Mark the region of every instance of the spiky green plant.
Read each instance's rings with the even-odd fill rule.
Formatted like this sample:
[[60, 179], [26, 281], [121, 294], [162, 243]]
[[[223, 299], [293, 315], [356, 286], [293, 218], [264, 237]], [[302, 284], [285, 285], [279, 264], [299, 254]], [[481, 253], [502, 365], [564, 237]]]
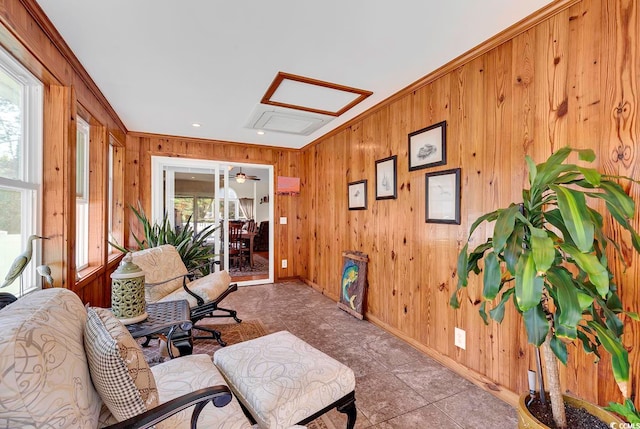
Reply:
[[640, 424], [640, 413], [635, 407], [634, 403], [630, 399], [626, 399], [623, 404], [616, 403], [614, 402], [610, 402], [608, 407], [605, 408], [606, 410], [614, 412], [626, 419], [628, 423], [636, 424]]
[[115, 243], [110, 244], [124, 253], [131, 252], [136, 250], [155, 247], [166, 244], [174, 245], [188, 271], [198, 270], [203, 275], [209, 274], [209, 260], [214, 257], [213, 248], [210, 244], [206, 244], [206, 240], [216, 231], [218, 225], [210, 225], [195, 234], [190, 215], [183, 227], [173, 228], [169, 221], [167, 213], [165, 213], [161, 221], [152, 224], [139, 203], [139, 209], [129, 206], [142, 226], [144, 237], [138, 237], [134, 232], [132, 235], [139, 249], [127, 249]]
[[[606, 249], [609, 244], [623, 259], [619, 246], [605, 231], [602, 215], [587, 204], [587, 199], [603, 201], [608, 212], [619, 225], [630, 233], [634, 248], [640, 252], [640, 237], [631, 224], [635, 210], [635, 203], [615, 180], [623, 179], [633, 181], [630, 177], [604, 176], [594, 169], [565, 163], [571, 152], [577, 152], [580, 160], [593, 163], [596, 154], [590, 150], [577, 150], [566, 147], [559, 150], [542, 163], [536, 165], [529, 156], [525, 157], [529, 172], [529, 188], [522, 191], [522, 203], [499, 209], [481, 216], [471, 226], [469, 238], [481, 223], [495, 221], [493, 236], [469, 253], [467, 243], [461, 251], [458, 260], [458, 285], [450, 300], [451, 307], [459, 308], [458, 291], [467, 286], [469, 273], [483, 274], [483, 301], [480, 306], [480, 314], [486, 324], [489, 317], [500, 323], [503, 319], [506, 303], [511, 300], [524, 321], [529, 343], [541, 348], [545, 359], [546, 378], [555, 421], [558, 427], [567, 427], [559, 379], [557, 360], [567, 364], [567, 344], [578, 339], [587, 353], [594, 353], [599, 359], [599, 346], [603, 347], [611, 356], [614, 377], [626, 398], [629, 375], [628, 354], [621, 341], [623, 322], [617, 315], [625, 314], [638, 321], [638, 315], [623, 310], [607, 259]], [[493, 306], [487, 315], [487, 305]]]

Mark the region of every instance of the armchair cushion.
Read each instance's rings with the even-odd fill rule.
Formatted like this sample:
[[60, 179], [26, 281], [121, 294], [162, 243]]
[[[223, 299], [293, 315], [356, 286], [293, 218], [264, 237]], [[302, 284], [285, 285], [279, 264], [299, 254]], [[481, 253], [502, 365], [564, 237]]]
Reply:
[[[152, 367], [153, 374], [157, 381], [160, 402], [164, 403], [181, 395], [204, 387], [216, 385], [228, 385], [225, 380], [215, 367], [210, 356], [202, 354], [185, 356], [167, 361], [161, 364]], [[198, 420], [198, 427], [206, 428], [214, 422], [217, 429], [250, 429], [251, 425], [245, 416], [236, 398], [233, 398], [229, 404], [222, 408], [216, 408], [208, 404], [203, 410]], [[191, 417], [191, 410], [183, 410], [157, 425], [157, 429], [187, 427]]]
[[117, 420], [121, 421], [139, 414], [158, 405], [158, 393], [154, 377], [139, 346], [123, 324], [108, 309], [94, 308], [88, 308], [85, 335], [85, 348], [94, 385], [108, 408]]
[[[132, 253], [132, 262], [140, 267], [145, 273], [145, 281], [147, 284], [154, 283], [161, 283], [155, 286], [145, 288], [145, 299], [149, 302], [156, 302], [172, 292], [183, 287], [183, 275], [189, 274], [178, 252], [174, 246], [170, 245], [162, 245], [160, 246], [138, 251]], [[164, 282], [168, 279], [174, 279], [170, 281]]]
[[95, 428], [102, 402], [92, 383], [83, 344], [83, 332], [85, 328], [86, 314], [83, 304], [76, 294], [66, 289], [52, 288], [30, 294], [6, 307], [0, 311], [2, 322], [2, 334], [0, 340], [0, 427], [54, 427]]
[[[226, 291], [231, 281], [231, 278], [227, 271], [223, 270], [218, 272], [212, 273], [204, 277], [196, 279], [188, 284], [190, 290], [201, 297], [205, 303], [213, 301]], [[189, 303], [190, 307], [195, 307], [198, 305], [196, 299], [182, 288], [178, 288], [164, 297], [158, 300], [159, 302], [168, 301], [181, 300], [186, 299]], [[156, 287], [155, 285], [152, 289]]]

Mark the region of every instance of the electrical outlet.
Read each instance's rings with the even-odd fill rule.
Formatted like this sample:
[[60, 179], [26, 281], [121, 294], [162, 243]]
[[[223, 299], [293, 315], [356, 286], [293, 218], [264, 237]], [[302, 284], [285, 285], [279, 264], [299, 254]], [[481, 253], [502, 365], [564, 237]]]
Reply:
[[282, 259], [281, 264], [282, 269], [287, 268], [288, 264], [288, 263], [287, 259]]
[[280, 224], [284, 225], [287, 224], [287, 217], [280, 217]]
[[466, 350], [466, 333], [465, 331], [461, 329], [456, 327], [455, 329], [454, 336], [454, 345], [464, 350]]

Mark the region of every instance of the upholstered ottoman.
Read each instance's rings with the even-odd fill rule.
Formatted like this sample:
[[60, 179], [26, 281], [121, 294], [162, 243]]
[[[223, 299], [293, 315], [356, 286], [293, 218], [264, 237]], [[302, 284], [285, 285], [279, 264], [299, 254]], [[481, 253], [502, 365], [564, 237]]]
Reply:
[[355, 395], [355, 376], [351, 369], [325, 354], [288, 332], [283, 331], [226, 347], [214, 352], [214, 362], [227, 381], [231, 390], [261, 428], [268, 429], [286, 428], [294, 424], [306, 424], [335, 407], [339, 411], [347, 414], [347, 429], [353, 429], [356, 420]]

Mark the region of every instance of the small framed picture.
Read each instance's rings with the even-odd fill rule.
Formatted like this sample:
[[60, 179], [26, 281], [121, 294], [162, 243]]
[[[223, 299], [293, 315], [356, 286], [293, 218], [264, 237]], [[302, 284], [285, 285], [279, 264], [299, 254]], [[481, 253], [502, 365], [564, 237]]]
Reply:
[[396, 175], [397, 155], [393, 156], [376, 161], [376, 200], [389, 199], [397, 199], [397, 194]]
[[446, 165], [446, 120], [414, 132], [410, 133], [408, 139], [408, 145], [409, 171], [442, 165]]
[[425, 177], [426, 182], [425, 193], [426, 210], [425, 223], [432, 223], [460, 224], [460, 176], [461, 168], [431, 173], [427, 173]]
[[348, 183], [348, 206], [349, 210], [365, 210], [367, 207], [367, 180], [363, 180], [359, 181], [353, 182]]

